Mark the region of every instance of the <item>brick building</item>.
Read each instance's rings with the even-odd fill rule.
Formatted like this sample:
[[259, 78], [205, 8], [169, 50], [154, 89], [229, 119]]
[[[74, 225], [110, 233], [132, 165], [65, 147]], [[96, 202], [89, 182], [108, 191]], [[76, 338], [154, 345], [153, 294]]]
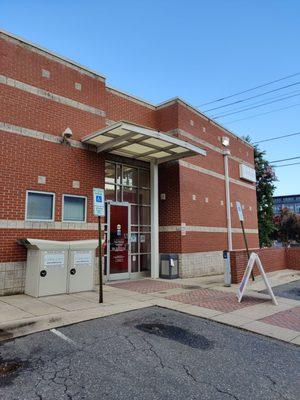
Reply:
[[[20, 238], [36, 238], [54, 240], [73, 240], [97, 238], [97, 218], [93, 216], [92, 198], [93, 188], [104, 187], [108, 204], [104, 229], [111, 242], [106, 246], [105, 267], [106, 279], [129, 278], [150, 274], [153, 278], [158, 276], [160, 255], [174, 253], [179, 257], [180, 277], [222, 272], [222, 250], [243, 248], [243, 239], [234, 204], [239, 200], [244, 210], [246, 230], [250, 247], [258, 247], [257, 219], [253, 147], [178, 97], [155, 105], [108, 86], [104, 77], [74, 62], [5, 32], [0, 32], [0, 92], [1, 96], [0, 141], [0, 294], [19, 293], [23, 291], [26, 265], [26, 249], [17, 243]], [[118, 229], [122, 234], [124, 250], [117, 258], [112, 243]], [[71, 138], [63, 139], [62, 135], [66, 130], [73, 133]]]
[[286, 208], [291, 211], [297, 214], [300, 214], [300, 195], [288, 195], [284, 196], [274, 196], [273, 199], [273, 211], [275, 216], [276, 216], [280, 215], [281, 211], [282, 210]]

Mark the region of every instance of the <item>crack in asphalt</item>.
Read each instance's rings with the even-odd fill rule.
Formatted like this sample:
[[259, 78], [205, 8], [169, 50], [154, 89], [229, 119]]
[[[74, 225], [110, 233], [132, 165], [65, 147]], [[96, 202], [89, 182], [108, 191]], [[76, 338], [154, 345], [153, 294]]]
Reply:
[[154, 348], [154, 345], [148, 340], [147, 340], [145, 336], [141, 336], [142, 340], [147, 344], [148, 344], [149, 348], [144, 350], [149, 350], [156, 358], [158, 360], [161, 367], [163, 370], [166, 367], [162, 359], [159, 355]]
[[129, 336], [124, 334], [124, 335], [121, 336], [124, 337], [128, 343], [132, 346], [133, 350], [136, 351], [137, 349], [136, 345], [134, 343], [130, 338]]
[[[43, 384], [44, 385], [43, 389], [45, 389], [45, 386], [50, 386], [52, 382], [54, 387], [58, 388], [61, 387], [63, 391], [63, 396], [68, 398], [70, 400], [74, 399], [71, 394], [67, 393], [69, 389], [66, 382], [70, 375], [71, 366], [72, 360], [72, 356], [68, 355], [61, 358], [59, 353], [57, 353], [47, 360], [47, 368], [53, 366], [53, 371], [48, 371], [40, 373], [40, 365], [36, 364], [33, 370], [37, 375], [40, 379], [35, 385], [34, 390], [36, 397], [40, 400], [46, 400], [48, 396], [46, 398], [41, 392], [40, 385]], [[62, 359], [64, 363], [61, 367]]]
[[225, 394], [237, 400], [240, 398], [231, 393], [227, 391], [221, 389], [216, 385], [212, 383], [204, 381], [199, 380], [191, 373], [189, 369], [186, 365], [183, 364], [181, 365], [186, 373], [186, 375], [196, 383], [206, 385], [211, 387], [220, 393]]
[[265, 374], [262, 375], [269, 380], [269, 382], [270, 380], [272, 384], [275, 385], [276, 385], [277, 382], [271, 377], [269, 375]]
[[270, 386], [270, 390], [275, 393], [279, 395], [283, 400], [289, 400], [289, 398], [287, 397], [285, 397], [285, 395], [279, 391], [274, 388], [273, 386], [277, 385], [276, 379], [275, 381], [273, 378], [266, 374], [263, 374], [264, 377], [267, 378], [268, 381], [272, 383], [272, 386]]

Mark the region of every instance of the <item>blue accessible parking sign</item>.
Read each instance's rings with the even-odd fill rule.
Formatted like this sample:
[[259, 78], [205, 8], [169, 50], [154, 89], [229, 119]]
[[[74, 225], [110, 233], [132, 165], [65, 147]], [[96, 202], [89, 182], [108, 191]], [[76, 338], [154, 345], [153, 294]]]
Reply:
[[100, 217], [105, 215], [105, 211], [104, 194], [104, 190], [105, 189], [95, 188], [93, 190], [93, 214], [96, 216], [100, 216]]

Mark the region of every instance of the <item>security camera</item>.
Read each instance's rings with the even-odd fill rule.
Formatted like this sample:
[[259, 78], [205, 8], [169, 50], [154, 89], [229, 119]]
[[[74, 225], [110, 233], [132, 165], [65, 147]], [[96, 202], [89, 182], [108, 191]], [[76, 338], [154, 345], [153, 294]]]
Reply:
[[67, 127], [62, 134], [63, 141], [67, 141], [72, 138], [73, 135], [72, 130], [68, 127]]

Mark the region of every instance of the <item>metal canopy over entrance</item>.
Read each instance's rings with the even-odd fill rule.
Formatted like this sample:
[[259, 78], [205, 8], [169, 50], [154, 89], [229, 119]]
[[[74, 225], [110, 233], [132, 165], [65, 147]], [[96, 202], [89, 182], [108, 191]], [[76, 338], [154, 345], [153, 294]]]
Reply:
[[206, 151], [196, 146], [158, 131], [133, 124], [127, 122], [121, 121], [101, 130], [93, 133], [83, 138], [82, 142], [97, 146], [97, 152], [101, 152], [105, 151], [114, 154], [129, 158], [139, 159], [144, 161], [153, 162], [160, 164], [169, 161], [180, 159], [186, 157], [198, 155], [206, 155]]

